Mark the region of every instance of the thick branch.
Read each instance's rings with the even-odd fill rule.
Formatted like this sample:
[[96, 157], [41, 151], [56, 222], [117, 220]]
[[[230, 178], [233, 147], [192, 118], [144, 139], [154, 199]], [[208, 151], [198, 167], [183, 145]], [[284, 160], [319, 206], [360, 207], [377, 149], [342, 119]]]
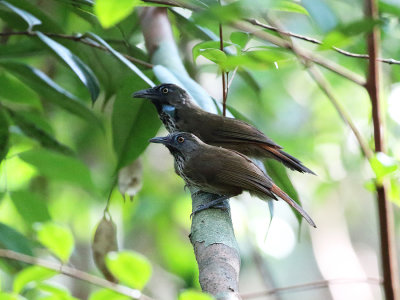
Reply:
[[[381, 184], [376, 184], [380, 229], [381, 254], [385, 295], [387, 300], [394, 300], [400, 298], [400, 290], [397, 263], [394, 226], [392, 207], [387, 195], [387, 184], [385, 181]], [[368, 77], [366, 87], [370, 97], [372, 106], [372, 116], [374, 128], [375, 152], [385, 152], [386, 150], [384, 131], [384, 119], [382, 111], [382, 106], [379, 89], [380, 85], [380, 71], [376, 59], [378, 54], [380, 38], [379, 29], [375, 26], [373, 30], [367, 37], [368, 50], [369, 56]], [[378, 14], [377, 1], [373, 0], [365, 0], [366, 8], [366, 17], [372, 19], [378, 19]]]
[[132, 289], [128, 287], [120, 285], [99, 277], [90, 274], [77, 269], [42, 259], [30, 256], [9, 250], [5, 249], [0, 249], [0, 257], [1, 257], [18, 261], [33, 265], [41, 266], [47, 269], [53, 270], [67, 276], [81, 280], [95, 285], [100, 287], [109, 289], [114, 291], [122, 295], [130, 297], [134, 299], [147, 300], [151, 300], [151, 298], [144, 295], [138, 290]]
[[[42, 33], [50, 37], [70, 40], [82, 43], [94, 48], [95, 48], [108, 52], [110, 51], [105, 47], [95, 42], [88, 38], [83, 35], [70, 35], [55, 33]], [[36, 34], [33, 30], [32, 32], [28, 31], [21, 31], [19, 32], [6, 32], [0, 33], [0, 37], [18, 35], [32, 36], [30, 37], [36, 36]], [[153, 65], [149, 63], [128, 55], [127, 54], [123, 54], [121, 53], [125, 58], [134, 63], [142, 65], [148, 68], [152, 68], [154, 66]]]
[[[193, 246], [199, 269], [199, 280], [203, 291], [211, 293], [218, 299], [240, 299], [238, 292], [238, 281], [240, 265], [240, 258], [233, 230], [229, 210], [210, 209], [200, 212], [193, 217], [190, 239]], [[178, 80], [187, 88], [193, 88], [196, 83], [191, 80], [183, 66], [176, 48], [166, 10], [162, 8], [144, 8], [140, 14], [142, 28], [148, 50], [151, 54], [155, 72], [159, 77], [160, 81], [168, 81], [174, 83]], [[214, 199], [217, 195], [191, 191], [193, 209]], [[200, 92], [193, 95], [199, 104], [213, 103], [207, 95], [203, 100]], [[160, 75], [157, 71], [160, 64], [168, 69]]]

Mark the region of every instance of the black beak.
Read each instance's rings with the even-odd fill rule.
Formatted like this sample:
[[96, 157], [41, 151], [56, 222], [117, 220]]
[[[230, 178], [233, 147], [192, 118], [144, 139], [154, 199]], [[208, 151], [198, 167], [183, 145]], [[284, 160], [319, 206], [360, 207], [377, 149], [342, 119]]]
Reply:
[[150, 89], [141, 90], [136, 92], [132, 94], [132, 97], [136, 98], [153, 99], [158, 99], [159, 95], [158, 95], [157, 91], [152, 88], [148, 88]]
[[165, 145], [169, 145], [170, 143], [170, 139], [167, 135], [166, 137], [156, 137], [149, 140], [150, 143], [160, 143]]

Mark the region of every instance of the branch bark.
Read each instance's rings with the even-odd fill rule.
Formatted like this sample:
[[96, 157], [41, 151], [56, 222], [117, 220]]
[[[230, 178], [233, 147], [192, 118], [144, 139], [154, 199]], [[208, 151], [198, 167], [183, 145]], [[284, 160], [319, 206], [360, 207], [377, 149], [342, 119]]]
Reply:
[[[193, 216], [190, 239], [193, 246], [199, 269], [199, 281], [203, 291], [210, 293], [218, 299], [240, 299], [238, 291], [238, 283], [240, 264], [240, 256], [233, 230], [229, 206], [227, 210], [211, 209], [200, 212]], [[147, 48], [152, 58], [153, 68], [160, 81], [178, 82], [183, 83], [185, 88], [193, 88], [194, 92], [192, 95], [199, 104], [213, 101], [206, 95], [206, 99], [198, 99], [202, 97], [197, 87], [192, 87], [197, 84], [192, 81], [184, 68], [173, 38], [166, 8], [144, 8], [140, 13], [141, 24]], [[215, 199], [216, 195], [191, 190], [193, 210], [200, 205]], [[167, 68], [161, 73], [156, 73], [161, 70], [160, 65]]]
[[[380, 230], [381, 255], [384, 283], [383, 281], [385, 295], [387, 300], [391, 300], [400, 299], [400, 290], [397, 263], [394, 227], [392, 207], [387, 195], [387, 182], [384, 181], [382, 184], [376, 184]], [[379, 29], [375, 26], [371, 33], [367, 37], [367, 43], [369, 56], [368, 75], [366, 86], [372, 105], [372, 116], [374, 128], [374, 132], [375, 152], [386, 152], [384, 125], [384, 119], [382, 111], [382, 106], [380, 94], [380, 71], [376, 59], [379, 51], [380, 35]], [[365, 0], [366, 12], [366, 17], [370, 19], [378, 19], [378, 14], [377, 1], [373, 0]]]

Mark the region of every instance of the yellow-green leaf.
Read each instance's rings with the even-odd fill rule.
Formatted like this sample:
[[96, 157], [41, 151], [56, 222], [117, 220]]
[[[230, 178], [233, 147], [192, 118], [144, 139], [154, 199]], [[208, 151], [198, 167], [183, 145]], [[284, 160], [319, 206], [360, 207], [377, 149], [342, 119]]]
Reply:
[[200, 291], [192, 290], [184, 290], [179, 296], [178, 300], [211, 300], [216, 299], [209, 294], [205, 293], [204, 293]]
[[54, 270], [50, 270], [39, 266], [31, 266], [24, 269], [16, 275], [13, 285], [13, 291], [16, 293], [21, 293], [22, 290], [29, 284], [34, 282], [35, 283], [39, 282], [52, 277], [58, 273]]
[[108, 0], [96, 0], [94, 7], [94, 11], [103, 27], [108, 28], [116, 24], [130, 14], [134, 7], [142, 3], [140, 0], [120, 0], [116, 1]]

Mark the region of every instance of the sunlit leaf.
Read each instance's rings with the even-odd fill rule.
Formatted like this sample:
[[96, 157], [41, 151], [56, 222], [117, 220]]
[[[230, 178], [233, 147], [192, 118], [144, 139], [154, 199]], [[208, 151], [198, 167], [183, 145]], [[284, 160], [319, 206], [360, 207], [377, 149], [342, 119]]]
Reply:
[[239, 45], [240, 48], [244, 48], [248, 42], [250, 38], [250, 36], [248, 33], [240, 32], [233, 32], [230, 36], [230, 40], [235, 44]]
[[54, 270], [50, 270], [39, 266], [31, 266], [24, 269], [18, 273], [15, 277], [13, 284], [13, 291], [18, 294], [29, 284], [32, 283], [36, 283], [52, 277], [58, 273]]
[[205, 293], [204, 293], [200, 291], [192, 290], [186, 290], [179, 294], [178, 300], [211, 300], [216, 299], [209, 294]]
[[112, 26], [116, 24], [130, 14], [134, 7], [141, 4], [141, 0], [120, 0], [116, 1], [102, 0], [96, 0], [94, 7], [94, 10], [99, 20], [103, 27], [107, 28]]
[[94, 292], [90, 295], [89, 300], [129, 300], [132, 299], [128, 297], [120, 294], [108, 289], [102, 289]]
[[65, 61], [65, 62], [74, 72], [89, 90], [91, 96], [92, 102], [95, 102], [98, 97], [100, 90], [98, 81], [92, 70], [75, 55], [68, 49], [64, 46], [53, 40], [42, 33], [37, 31], [37, 36], [56, 53], [59, 57]]
[[226, 54], [222, 51], [218, 49], [205, 49], [200, 51], [200, 54], [211, 61], [218, 64], [222, 66], [225, 62], [226, 62], [227, 58]]
[[49, 250], [63, 262], [67, 262], [73, 250], [74, 246], [74, 238], [71, 232], [67, 227], [61, 226], [55, 223], [47, 222], [48, 223], [36, 224], [35, 228], [37, 232], [37, 238], [39, 242]]
[[67, 289], [62, 287], [58, 287], [54, 285], [47, 284], [43, 282], [39, 282], [37, 285], [38, 290], [43, 291], [41, 292], [49, 293], [50, 295], [46, 297], [40, 298], [42, 300], [80, 300], [77, 298], [73, 297]]
[[21, 63], [7, 61], [0, 61], [0, 66], [4, 68], [18, 78], [41, 96], [44, 96], [46, 100], [57, 105], [82, 118], [87, 121], [100, 127], [103, 127], [100, 121], [93, 112], [89, 109], [76, 97], [61, 87], [44, 73], [42, 71]]
[[390, 181], [389, 198], [392, 202], [399, 206], [400, 206], [400, 178], [396, 178], [395, 175]]
[[42, 22], [37, 18], [28, 12], [15, 6], [11, 4], [6, 1], [1, 0], [0, 3], [1, 4], [7, 7], [24, 19], [28, 25], [28, 31], [31, 31], [34, 26], [36, 25], [40, 25]]
[[73, 157], [63, 155], [59, 153], [43, 149], [36, 149], [21, 153], [19, 156], [22, 160], [32, 165], [43, 175], [51, 179], [64, 181], [90, 190], [94, 190], [94, 187], [89, 169], [79, 160]]
[[128, 285], [133, 288], [141, 290], [146, 284], [150, 278], [152, 271], [151, 265], [147, 258], [140, 254], [136, 252], [130, 251], [125, 251], [117, 253], [115, 252], [110, 253], [106, 258], [106, 264], [111, 273], [123, 283]]
[[377, 178], [378, 183], [381, 182], [384, 177], [394, 172], [399, 168], [399, 164], [396, 160], [389, 156], [381, 152], [378, 152], [371, 160], [370, 158], [370, 163], [371, 167], [375, 174]]
[[105, 41], [97, 35], [93, 33], [89, 33], [88, 35], [93, 37], [95, 40], [99, 42], [105, 47], [116, 57], [135, 73], [144, 81], [151, 87], [155, 86], [154, 82], [149, 78], [137, 67], [131, 62], [118, 52], [114, 49]]
[[[199, 55], [203, 55], [204, 51], [214, 50], [215, 49], [220, 51], [220, 42], [218, 41], [204, 41], [206, 42], [202, 42], [195, 45], [192, 50], [193, 60], [196, 61], [196, 60]], [[233, 45], [232, 43], [224, 42], [223, 41], [223, 46], [226, 47]], [[226, 54], [224, 53], [222, 54], [226, 56]]]
[[304, 7], [297, 3], [292, 1], [278, 0], [280, 1], [275, 1], [271, 9], [281, 11], [287, 12], [298, 13], [302, 14], [309, 15], [307, 11]]
[[0, 164], [7, 154], [9, 147], [9, 126], [7, 118], [5, 114], [4, 108], [0, 105]]
[[0, 300], [26, 300], [26, 298], [20, 295], [10, 293], [2, 292], [0, 290]]
[[10, 192], [12, 201], [19, 213], [22, 217], [28, 224], [32, 224], [35, 222], [43, 222], [47, 221], [51, 219], [46, 203], [36, 194], [30, 191], [24, 190]]

